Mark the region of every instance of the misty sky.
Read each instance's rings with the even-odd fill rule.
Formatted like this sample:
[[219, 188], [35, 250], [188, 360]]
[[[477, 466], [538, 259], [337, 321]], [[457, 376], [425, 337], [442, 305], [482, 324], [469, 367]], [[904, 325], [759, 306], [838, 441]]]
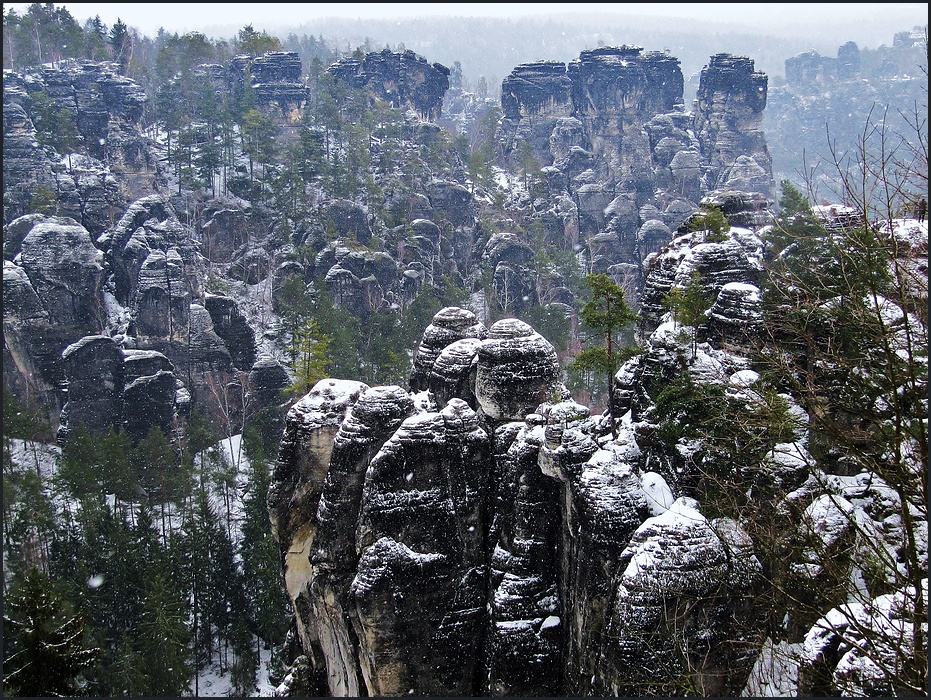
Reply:
[[[295, 27], [328, 17], [382, 19], [430, 16], [517, 17], [558, 14], [560, 10], [576, 15], [587, 12], [650, 16], [665, 16], [726, 23], [735, 28], [746, 27], [763, 34], [783, 34], [790, 32], [806, 35], [830, 33], [831, 25], [843, 21], [847, 37], [867, 46], [874, 44], [866, 33], [871, 23], [892, 14], [913, 19], [913, 25], [927, 24], [928, 5], [923, 3], [850, 3], [842, 5], [830, 3], [580, 3], [562, 5], [551, 3], [244, 3], [55, 3], [66, 7], [79, 23], [97, 14], [109, 27], [118, 19], [152, 37], [160, 26], [171, 32], [201, 31], [213, 38], [227, 38], [247, 23], [273, 33], [280, 28]], [[5, 10], [12, 7], [21, 12], [29, 5], [25, 3], [4, 3]], [[860, 25], [864, 30], [863, 36], [851, 35], [847, 27]], [[892, 44], [890, 35], [883, 43]]]

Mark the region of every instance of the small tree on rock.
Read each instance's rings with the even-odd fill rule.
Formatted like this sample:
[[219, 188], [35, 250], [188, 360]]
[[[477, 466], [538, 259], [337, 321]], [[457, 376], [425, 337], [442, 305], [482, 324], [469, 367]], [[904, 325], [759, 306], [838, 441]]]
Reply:
[[616, 426], [611, 392], [614, 376], [623, 361], [629, 358], [632, 354], [629, 348], [620, 349], [616, 335], [639, 318], [630, 309], [626, 301], [623, 289], [604, 274], [587, 275], [586, 282], [592, 294], [592, 299], [583, 306], [580, 315], [584, 323], [592, 332], [591, 338], [597, 339], [598, 343], [583, 350], [571, 364], [575, 370], [590, 371], [607, 376], [608, 382], [608, 405], [612, 435], [616, 437]]
[[698, 327], [706, 319], [706, 314], [712, 303], [712, 299], [704, 289], [700, 273], [694, 271], [685, 287], [674, 287], [663, 299], [664, 306], [672, 312], [674, 321], [679, 324], [690, 327], [692, 331], [691, 336], [691, 345], [693, 358], [697, 350]]

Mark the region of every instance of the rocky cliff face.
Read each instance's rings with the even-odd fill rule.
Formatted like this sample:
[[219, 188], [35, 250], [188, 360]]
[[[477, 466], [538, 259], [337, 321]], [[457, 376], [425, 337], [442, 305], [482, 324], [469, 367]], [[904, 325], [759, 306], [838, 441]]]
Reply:
[[[109, 427], [124, 429], [136, 439], [143, 438], [154, 425], [171, 434], [174, 420], [188, 410], [191, 400], [204, 407], [215, 406], [213, 420], [226, 425], [245, 409], [242, 382], [233, 377], [237, 372], [248, 373], [257, 363], [254, 333], [233, 298], [204, 294], [205, 266], [192, 231], [180, 223], [165, 198], [155, 194], [131, 204], [119, 222], [94, 241], [87, 229], [71, 218], [30, 214], [13, 220], [4, 230], [4, 296], [13, 302], [4, 311], [4, 369], [11, 388], [43, 405], [63, 442], [79, 422], [96, 432], [106, 432]], [[253, 411], [279, 405], [281, 391], [289, 382], [286, 372], [283, 380], [269, 376], [267, 391], [257, 387]], [[151, 368], [141, 361], [141, 355], [160, 358]]]
[[[627, 691], [662, 686], [665, 671], [655, 668], [647, 674], [654, 687], [626, 670], [638, 660], [631, 644], [650, 635], [675, 658], [676, 645], [693, 643], [713, 658], [724, 650], [726, 619], [737, 609], [723, 601], [741, 597], [752, 586], [760, 568], [737, 526], [695, 528], [691, 521], [704, 522], [693, 500], [675, 500], [663, 477], [647, 471], [632, 430], [610, 440], [602, 421], [571, 400], [558, 378], [556, 354], [551, 345], [525, 323], [510, 318], [483, 329], [468, 311], [448, 307], [438, 314], [424, 336], [415, 371], [425, 391], [411, 395], [399, 387], [375, 387], [324, 379], [290, 411], [269, 500], [303, 648], [319, 682], [335, 695], [473, 694], [522, 695]], [[698, 607], [703, 624], [723, 626], [719, 637], [684, 639], [673, 628], [655, 628], [656, 607], [672, 596], [684, 610]], [[741, 688], [753, 662], [752, 644], [700, 670], [723, 678], [715, 688]], [[669, 548], [674, 560], [651, 558], [646, 553]]]
[[717, 53], [702, 71], [694, 117], [694, 130], [699, 140], [701, 157], [704, 168], [703, 178], [706, 191], [722, 188], [759, 192], [771, 198], [774, 194], [772, 183], [772, 164], [761, 127], [767, 95], [767, 76], [754, 70], [752, 59]]
[[378, 97], [403, 110], [412, 109], [425, 120], [435, 121], [440, 117], [444, 95], [449, 88], [449, 69], [437, 63], [431, 63], [409, 50], [397, 52], [386, 49], [380, 52], [367, 53], [362, 59], [354, 57], [341, 60], [327, 69], [333, 76], [354, 88], [370, 90]]
[[[366, 319], [373, 313], [406, 306], [423, 290], [432, 286], [446, 274], [461, 274], [474, 252], [477, 235], [475, 208], [470, 191], [455, 183], [434, 180], [425, 195], [411, 196], [406, 203], [396, 202], [401, 210], [399, 217], [407, 222], [383, 232], [384, 250], [373, 251], [362, 247], [371, 241], [373, 234], [368, 215], [361, 205], [345, 200], [332, 200], [322, 207], [320, 220], [303, 236], [304, 244], [318, 251], [311, 266], [281, 270], [281, 275], [300, 274], [316, 279], [321, 288], [326, 290], [336, 306], [347, 309], [358, 318]], [[339, 238], [328, 243], [326, 230], [335, 233]]]
[[[117, 74], [109, 64], [65, 62], [58, 68], [45, 67], [27, 75], [4, 73], [4, 200], [5, 220], [10, 221], [19, 214], [33, 211], [37, 185], [47, 189], [60, 202], [60, 212], [77, 220], [95, 235], [99, 235], [124, 210], [127, 199], [151, 192], [157, 167], [148, 142], [141, 133], [140, 121], [146, 97], [143, 89], [133, 81]], [[51, 110], [64, 110], [75, 132], [66, 155], [38, 142], [33, 121], [38, 110], [47, 113]], [[48, 140], [60, 139], [64, 134], [48, 134]]]
[[16, 255], [11, 261], [4, 260], [4, 296], [10, 303], [4, 305], [5, 369], [12, 372], [13, 382], [23, 387], [30, 387], [52, 411], [61, 407], [64, 377], [61, 354], [65, 347], [85, 335], [99, 333], [104, 329], [106, 313], [103, 289], [105, 275], [102, 253], [95, 247], [87, 230], [71, 218], [46, 216], [26, 216], [9, 224], [13, 233], [7, 253]]
[[539, 167], [546, 184], [546, 197], [531, 196], [527, 209], [544, 223], [549, 240], [557, 245], [582, 246], [593, 272], [607, 272], [635, 298], [644, 280], [644, 259], [661, 248], [707, 194], [715, 190], [723, 197], [758, 197], [765, 201], [773, 196], [771, 162], [760, 127], [767, 89], [766, 75], [754, 72], [752, 60], [723, 54], [712, 57], [702, 74], [698, 98], [691, 113], [683, 111], [683, 79], [678, 60], [665, 53], [643, 51], [640, 47], [620, 46], [585, 51], [571, 63], [540, 62], [518, 66], [502, 83], [503, 118], [498, 135], [500, 152], [510, 169], [530, 172]]
[[296, 116], [309, 97], [309, 90], [302, 81], [302, 64], [296, 52], [274, 51], [257, 56], [239, 55], [230, 60], [226, 73], [228, 87], [234, 96], [241, 96], [247, 80], [258, 103], [265, 108], [276, 107], [286, 117]]
[[[793, 691], [818, 693], [873, 688], [865, 656], [856, 649], [835, 653], [853, 614], [877, 645], [893, 645], [892, 630], [908, 623], [909, 590], [879, 595], [859, 609], [775, 612], [770, 599], [774, 567], [784, 571], [776, 589], [796, 598], [857, 572], [851, 558], [871, 545], [900, 551], [905, 533], [893, 514], [900, 501], [877, 474], [826, 474], [809, 452], [808, 416], [789, 394], [778, 394], [791, 421], [769, 440], [758, 461], [721, 457], [728, 441], [702, 443], [681, 430], [693, 417], [669, 412], [685, 376], [690, 386], [751, 414], [766, 402], [746, 353], [759, 339], [761, 238], [748, 229], [733, 227], [722, 235], [701, 231], [681, 234], [647, 261], [641, 353], [624, 364], [613, 380], [615, 426], [570, 399], [558, 376], [555, 350], [525, 322], [505, 318], [486, 329], [465, 309], [443, 308], [424, 333], [411, 379], [415, 391], [324, 379], [290, 411], [269, 498], [303, 653], [298, 662], [321, 691], [337, 695], [620, 695], [741, 695]], [[691, 284], [697, 271], [709, 308], [695, 328], [683, 327], [655, 299]], [[718, 478], [738, 480], [750, 502], [771, 511], [766, 521], [781, 532], [776, 550], [746, 511], [729, 510], [733, 495], [715, 490]]]

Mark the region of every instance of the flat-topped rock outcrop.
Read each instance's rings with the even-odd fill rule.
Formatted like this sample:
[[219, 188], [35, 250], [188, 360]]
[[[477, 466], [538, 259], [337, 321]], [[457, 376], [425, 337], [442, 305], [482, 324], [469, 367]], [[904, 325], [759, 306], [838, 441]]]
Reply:
[[409, 50], [393, 53], [389, 48], [381, 51], [365, 54], [363, 58], [352, 57], [341, 60], [326, 69], [330, 74], [354, 88], [368, 90], [393, 106], [403, 110], [412, 109], [423, 119], [433, 122], [441, 116], [443, 98], [449, 87], [449, 69], [437, 63], [431, 63]]

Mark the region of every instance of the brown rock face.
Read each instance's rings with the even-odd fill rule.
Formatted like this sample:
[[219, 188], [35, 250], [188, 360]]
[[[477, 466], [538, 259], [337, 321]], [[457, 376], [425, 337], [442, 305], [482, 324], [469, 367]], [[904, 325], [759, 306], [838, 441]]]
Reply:
[[317, 513], [318, 526], [310, 558], [310, 576], [307, 586], [313, 612], [314, 634], [325, 662], [328, 687], [333, 695], [358, 696], [365, 687], [358, 656], [356, 633], [352, 626], [350, 586], [356, 574], [359, 558], [356, 546], [355, 530], [362, 501], [363, 489], [370, 463], [382, 446], [414, 410], [413, 401], [400, 387], [374, 387], [363, 392], [348, 412], [334, 439], [333, 449]]
[[[286, 427], [268, 496], [268, 506], [273, 530], [281, 550], [286, 588], [296, 610], [306, 612], [310, 606], [305, 587], [310, 578], [309, 558], [317, 526], [315, 516], [329, 465], [335, 437], [348, 410], [368, 387], [363, 383], [327, 379], [319, 381], [314, 389], [294, 405], [288, 413]], [[307, 653], [311, 653], [317, 639], [306, 613], [297, 616], [302, 645]]]

